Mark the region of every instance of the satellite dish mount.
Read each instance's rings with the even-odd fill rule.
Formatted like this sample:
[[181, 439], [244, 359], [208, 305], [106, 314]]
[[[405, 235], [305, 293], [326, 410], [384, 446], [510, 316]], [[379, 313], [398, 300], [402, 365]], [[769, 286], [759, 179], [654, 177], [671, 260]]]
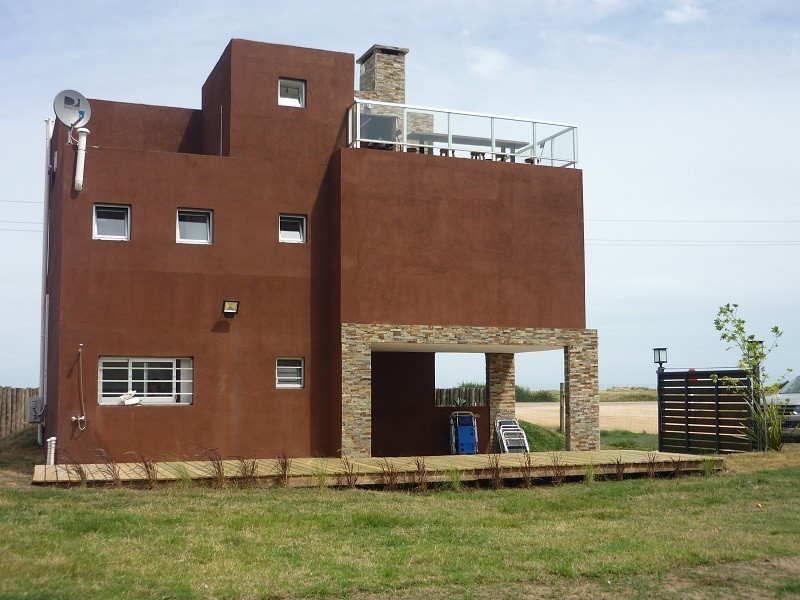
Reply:
[[[83, 187], [83, 179], [86, 149], [86, 142], [89, 130], [85, 128], [91, 117], [91, 110], [88, 100], [80, 93], [74, 90], [65, 90], [56, 95], [54, 102], [54, 110], [57, 118], [63, 123], [69, 127], [68, 144], [77, 143], [77, 150], [75, 180], [75, 191], [80, 192]], [[78, 140], [73, 139], [73, 130], [77, 126]]]
[[81, 128], [88, 124], [91, 117], [91, 108], [87, 99], [80, 93], [74, 90], [64, 90], [55, 97], [53, 106], [57, 118], [63, 123], [69, 127], [69, 144], [75, 143], [72, 133], [74, 128]]

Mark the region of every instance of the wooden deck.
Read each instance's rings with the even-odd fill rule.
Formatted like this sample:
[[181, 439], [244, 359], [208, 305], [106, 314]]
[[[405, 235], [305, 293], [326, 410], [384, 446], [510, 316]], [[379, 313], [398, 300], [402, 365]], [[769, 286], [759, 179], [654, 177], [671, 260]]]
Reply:
[[589, 469], [595, 477], [606, 476], [614, 478], [647, 474], [675, 474], [704, 471], [712, 465], [716, 471], [724, 467], [722, 457], [630, 450], [603, 450], [595, 451], [534, 452], [529, 454], [465, 455], [344, 459], [336, 458], [291, 458], [288, 465], [277, 459], [203, 461], [132, 463], [35, 466], [32, 484], [98, 484], [118, 482], [136, 484], [197, 480], [220, 484], [238, 480], [270, 486], [307, 487], [412, 485], [418, 481], [424, 463], [425, 481], [431, 483], [453, 481], [457, 470], [459, 481], [490, 481], [499, 477], [511, 480], [528, 478], [544, 481], [565, 477], [584, 477]]

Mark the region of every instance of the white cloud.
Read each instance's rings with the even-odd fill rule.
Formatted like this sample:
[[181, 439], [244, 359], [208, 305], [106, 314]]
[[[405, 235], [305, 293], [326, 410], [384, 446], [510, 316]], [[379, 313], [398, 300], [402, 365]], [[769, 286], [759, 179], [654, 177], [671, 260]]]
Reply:
[[512, 60], [506, 55], [499, 51], [491, 48], [476, 48], [471, 51], [470, 70], [474, 74], [486, 76], [493, 75], [511, 68]]
[[705, 19], [707, 15], [708, 11], [704, 9], [695, 6], [691, 4], [686, 3], [680, 5], [673, 9], [665, 11], [662, 17], [662, 21], [672, 24], [679, 25], [684, 25]]

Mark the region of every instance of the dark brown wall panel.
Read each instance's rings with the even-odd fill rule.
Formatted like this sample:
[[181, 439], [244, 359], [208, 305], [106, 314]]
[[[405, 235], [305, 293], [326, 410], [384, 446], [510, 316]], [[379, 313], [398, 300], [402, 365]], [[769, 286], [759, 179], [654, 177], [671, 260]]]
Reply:
[[87, 127], [91, 130], [87, 141], [91, 150], [92, 146], [161, 152], [180, 152], [198, 154], [202, 153], [202, 111], [189, 109], [125, 103], [91, 99], [92, 119]]
[[[120, 460], [128, 451], [157, 456], [190, 456], [203, 447], [217, 447], [225, 455], [263, 456], [333, 454], [340, 445], [329, 438], [330, 267], [330, 202], [323, 168], [299, 163], [293, 173], [265, 162], [180, 154], [161, 154], [105, 149], [89, 149], [84, 191], [72, 198], [68, 192], [73, 177], [65, 177], [66, 200], [56, 202], [63, 239], [58, 252], [61, 299], [57, 323], [60, 365], [52, 364], [59, 404], [54, 433], [77, 454], [102, 446]], [[98, 406], [98, 360], [100, 356], [193, 357], [195, 372], [195, 393], [193, 406], [140, 407]], [[131, 205], [131, 239], [127, 242], [92, 240], [92, 217], [95, 202]], [[176, 211], [180, 207], [214, 210], [214, 239], [211, 245], [178, 244], [175, 240]], [[305, 357], [306, 387], [299, 390], [275, 390], [275, 360], [277, 356]], [[281, 211], [308, 215], [308, 244], [278, 243], [278, 217]], [[82, 433], [71, 424], [70, 416], [79, 414], [78, 373], [74, 360], [80, 343], [84, 344], [84, 396], [88, 426]], [[228, 297], [241, 300], [240, 314], [227, 324], [220, 315], [221, 302]], [[72, 163], [64, 160], [63, 173], [71, 173]]]
[[[312, 163], [327, 165], [332, 154], [345, 142], [346, 109], [353, 103], [353, 55], [240, 40], [232, 40], [230, 44], [231, 60], [231, 118], [226, 127], [230, 125], [230, 156], [262, 159], [275, 162]], [[306, 108], [278, 106], [278, 80], [282, 77], [306, 81]]]
[[346, 148], [341, 153], [341, 317], [343, 322], [579, 328], [585, 327], [582, 181], [580, 170]]

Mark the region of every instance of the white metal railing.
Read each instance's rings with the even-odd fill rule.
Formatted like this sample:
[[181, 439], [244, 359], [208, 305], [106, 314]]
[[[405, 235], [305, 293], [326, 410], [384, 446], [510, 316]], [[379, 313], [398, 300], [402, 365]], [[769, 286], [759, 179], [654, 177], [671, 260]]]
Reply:
[[562, 167], [576, 167], [578, 159], [577, 129], [574, 125], [504, 116], [356, 99], [348, 111], [348, 147], [368, 148], [428, 153], [446, 156], [539, 164]]

